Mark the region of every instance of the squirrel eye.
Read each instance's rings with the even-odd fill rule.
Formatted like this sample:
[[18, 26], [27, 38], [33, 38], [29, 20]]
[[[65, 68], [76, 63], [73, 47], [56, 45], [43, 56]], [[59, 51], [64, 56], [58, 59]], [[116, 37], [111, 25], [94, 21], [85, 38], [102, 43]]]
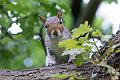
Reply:
[[60, 21], [60, 24], [62, 24], [62, 21]]
[[45, 28], [48, 28], [47, 24], [46, 26], [45, 24]]
[[60, 24], [62, 24], [62, 19], [60, 19]]

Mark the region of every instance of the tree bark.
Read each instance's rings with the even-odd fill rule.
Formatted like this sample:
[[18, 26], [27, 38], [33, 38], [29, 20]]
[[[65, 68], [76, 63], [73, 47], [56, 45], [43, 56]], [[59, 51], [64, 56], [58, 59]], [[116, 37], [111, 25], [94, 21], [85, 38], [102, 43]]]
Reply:
[[[98, 80], [111, 80], [111, 76], [109, 73], [108, 74], [106, 70], [108, 70], [104, 67], [100, 66], [98, 66], [90, 62], [86, 62], [88, 63], [84, 63], [83, 65], [79, 66], [78, 67], [71, 64], [63, 64], [49, 67], [45, 67], [36, 69], [22, 70], [20, 71], [0, 70], [0, 80], [91, 80], [93, 73], [96, 74], [97, 74], [95, 78], [93, 79]], [[75, 78], [73, 79], [70, 78]]]
[[81, 75], [85, 76], [85, 75], [87, 76], [83, 78], [85, 79], [89, 79], [91, 72], [91, 71], [95, 66], [95, 65], [89, 62], [90, 63], [87, 63], [79, 67], [77, 67], [71, 64], [63, 64], [49, 67], [45, 67], [37, 69], [22, 70], [18, 71], [2, 70], [0, 70], [0, 80], [61, 80], [65, 79], [66, 80], [65, 78], [61, 79], [54, 76], [57, 74], [61, 75], [62, 74], [67, 74], [68, 76], [69, 77], [65, 77], [69, 79], [70, 75], [74, 75], [77, 76]]
[[82, 4], [83, 0], [72, 0], [71, 5], [71, 7], [72, 11], [71, 11], [73, 19], [73, 24], [74, 26], [77, 20], [79, 15], [81, 14], [82, 10]]

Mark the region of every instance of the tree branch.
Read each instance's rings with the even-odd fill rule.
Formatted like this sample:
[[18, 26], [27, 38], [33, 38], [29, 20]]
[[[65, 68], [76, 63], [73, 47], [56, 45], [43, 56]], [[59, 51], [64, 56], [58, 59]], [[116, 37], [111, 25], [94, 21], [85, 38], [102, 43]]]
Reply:
[[18, 71], [2, 70], [0, 72], [0, 79], [5, 80], [61, 80], [58, 76], [58, 79], [55, 75], [59, 74], [58, 75], [64, 74], [63, 75], [65, 74], [68, 75], [68, 77], [66, 76], [67, 77], [62, 79], [62, 80], [64, 79], [66, 80], [66, 78], [69, 78], [69, 74], [70, 75], [74, 75], [79, 77], [81, 74], [81, 76], [88, 75], [84, 77], [84, 79], [88, 79], [89, 78], [92, 71], [91, 70], [96, 66], [91, 63], [86, 63], [86, 64], [79, 67], [77, 67], [71, 64], [63, 64], [54, 66], [41, 68], [37, 69], [25, 70]]

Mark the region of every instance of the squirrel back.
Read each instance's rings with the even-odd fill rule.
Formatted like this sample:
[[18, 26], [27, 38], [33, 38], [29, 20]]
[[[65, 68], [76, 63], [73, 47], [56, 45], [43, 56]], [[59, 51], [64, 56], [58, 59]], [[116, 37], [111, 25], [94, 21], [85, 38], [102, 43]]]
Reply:
[[[40, 16], [40, 20], [42, 21], [44, 26], [46, 30], [45, 43], [47, 53], [47, 57], [49, 55], [53, 57], [54, 59], [54, 61], [52, 61], [56, 63], [50, 63], [49, 62], [48, 66], [52, 64], [59, 64], [66, 63], [68, 60], [68, 56], [61, 56], [63, 51], [65, 50], [63, 48], [59, 48], [58, 43], [63, 40], [69, 39], [71, 36], [71, 34], [64, 26], [61, 19], [62, 19], [62, 12], [60, 11], [58, 11], [57, 16], [50, 17], [46, 19], [44, 17]], [[47, 64], [47, 61], [46, 62]]]

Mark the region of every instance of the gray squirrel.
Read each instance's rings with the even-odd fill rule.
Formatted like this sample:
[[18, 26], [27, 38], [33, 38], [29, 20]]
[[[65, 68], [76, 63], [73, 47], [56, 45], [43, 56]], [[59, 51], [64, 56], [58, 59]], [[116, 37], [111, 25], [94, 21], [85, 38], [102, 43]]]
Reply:
[[60, 64], [67, 63], [69, 59], [69, 56], [61, 56], [63, 51], [66, 49], [64, 49], [59, 47], [58, 44], [60, 41], [68, 39], [71, 37], [71, 33], [65, 28], [62, 22], [62, 12], [60, 9], [57, 13], [57, 15], [55, 16], [50, 17], [46, 19], [44, 17], [40, 16], [39, 17], [43, 24], [46, 30], [45, 41], [46, 53], [47, 51], [46, 58], [46, 66], [51, 66], [56, 64]]

